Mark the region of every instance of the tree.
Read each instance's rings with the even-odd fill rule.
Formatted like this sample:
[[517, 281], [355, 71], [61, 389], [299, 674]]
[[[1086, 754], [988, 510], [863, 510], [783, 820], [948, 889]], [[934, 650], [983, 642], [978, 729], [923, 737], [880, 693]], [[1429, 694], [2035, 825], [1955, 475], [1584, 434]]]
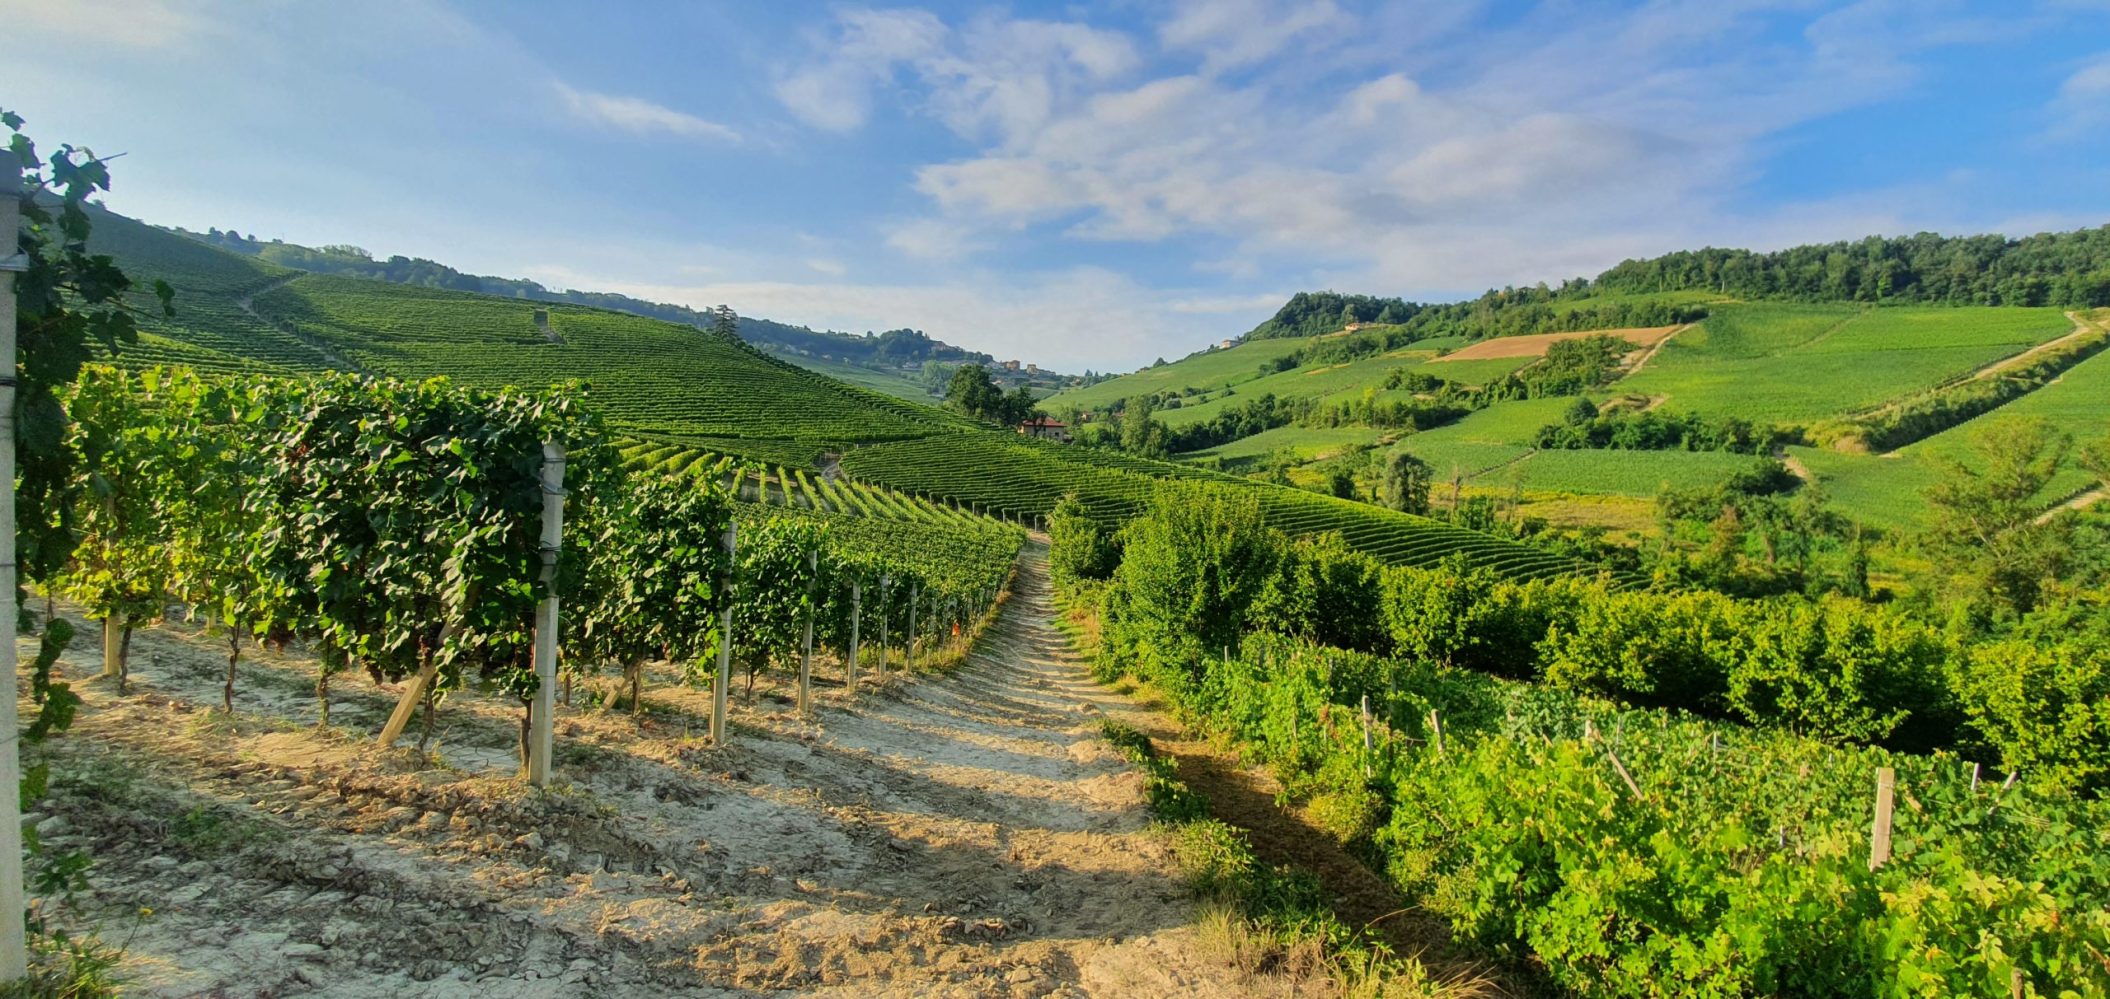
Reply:
[[739, 315], [728, 305], [721, 304], [709, 311], [710, 323], [709, 328], [712, 332], [724, 337], [735, 339], [739, 337], [738, 329]]
[[2063, 562], [2071, 523], [2065, 518], [2040, 519], [2039, 494], [2057, 473], [2072, 445], [2071, 438], [2044, 419], [1998, 420], [1971, 438], [1972, 462], [1938, 457], [1944, 480], [1924, 491], [1932, 513], [1932, 524], [1920, 541], [1945, 584], [1987, 597], [2014, 610], [2027, 613], [2036, 603], [2044, 583], [2056, 576]]
[[1426, 515], [1429, 510], [1429, 496], [1433, 475], [1431, 467], [1418, 457], [1404, 450], [1394, 450], [1388, 458], [1380, 486], [1380, 499], [1386, 507], [1411, 514]]
[[1090, 516], [1089, 511], [1075, 493], [1067, 493], [1059, 500], [1048, 516], [1050, 573], [1060, 585], [1083, 580], [1102, 580], [1110, 577], [1120, 560], [1120, 553], [1108, 531]]
[[1337, 498], [1352, 500], [1357, 499], [1357, 486], [1353, 472], [1348, 468], [1337, 465], [1330, 470], [1327, 481], [1328, 493]]
[[1129, 453], [1147, 457], [1164, 457], [1168, 452], [1167, 434], [1163, 425], [1152, 418], [1154, 408], [1151, 398], [1145, 394], [1128, 398], [1123, 406], [1120, 421], [1120, 449]]
[[1020, 384], [1009, 393], [1003, 394], [998, 405], [999, 414], [998, 422], [1007, 427], [1015, 427], [1043, 415], [1029, 385]]
[[1282, 536], [1266, 527], [1256, 498], [1198, 484], [1170, 483], [1159, 489], [1147, 514], [1132, 521], [1122, 534], [1123, 550], [1109, 602], [1114, 637], [1132, 653], [1158, 667], [1180, 668], [1199, 661], [1203, 654], [1237, 642], [1248, 624], [1248, 611], [1276, 570]]
[[945, 395], [947, 404], [968, 416], [977, 419], [997, 420], [1002, 417], [1003, 395], [992, 380], [986, 367], [979, 364], [963, 365], [953, 373]]

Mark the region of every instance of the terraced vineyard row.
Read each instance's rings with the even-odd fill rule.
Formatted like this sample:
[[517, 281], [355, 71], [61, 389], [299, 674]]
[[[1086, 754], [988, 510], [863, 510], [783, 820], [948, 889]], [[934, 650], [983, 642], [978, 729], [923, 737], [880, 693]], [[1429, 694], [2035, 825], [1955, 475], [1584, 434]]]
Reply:
[[936, 435], [922, 440], [867, 446], [843, 455], [843, 468], [859, 478], [905, 491], [975, 504], [1005, 516], [1026, 517], [1047, 513], [1063, 494], [1075, 492], [1094, 516], [1111, 523], [1138, 513], [1164, 478], [1193, 479], [1255, 494], [1270, 525], [1296, 536], [1338, 531], [1348, 543], [1392, 564], [1427, 565], [1455, 555], [1515, 578], [1537, 578], [1587, 571], [1583, 564], [1527, 546], [1423, 518], [1307, 492], [1104, 452], [1028, 442], [1013, 442], [976, 435]]
[[[310, 275], [256, 297], [256, 311], [374, 373], [415, 378], [444, 374], [481, 386], [545, 386], [578, 379], [594, 389], [594, 407], [617, 426], [647, 431], [819, 442], [888, 440], [919, 436], [951, 421], [934, 411], [838, 383], [764, 355], [742, 342], [688, 326], [600, 310]], [[547, 312], [550, 337], [534, 322], [537, 310]]]
[[670, 442], [636, 441], [619, 448], [626, 465], [668, 477], [701, 477], [725, 487], [746, 503], [889, 521], [927, 524], [968, 530], [1005, 529], [998, 520], [952, 505], [843, 478], [831, 478], [806, 469], [763, 465]]

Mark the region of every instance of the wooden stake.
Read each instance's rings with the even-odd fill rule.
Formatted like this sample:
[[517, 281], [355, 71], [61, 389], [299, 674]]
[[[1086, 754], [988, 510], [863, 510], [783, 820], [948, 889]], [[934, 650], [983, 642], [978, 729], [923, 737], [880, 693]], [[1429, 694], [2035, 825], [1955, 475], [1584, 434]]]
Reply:
[[[811, 712], [811, 667], [814, 627], [814, 611], [809, 599], [805, 620], [799, 683], [797, 709], [803, 715]], [[809, 578], [817, 574], [818, 551], [812, 551], [808, 556]], [[809, 584], [809, 598], [812, 590]]]
[[427, 664], [410, 680], [376, 741], [382, 749], [391, 748], [400, 736], [415, 713], [425, 700], [430, 687], [436, 676], [437, 666], [436, 661]]
[[1429, 718], [1434, 745], [1440, 758], [1445, 752], [1445, 745], [1443, 733], [1438, 713], [1434, 708], [1429, 713]]
[[1981, 764], [1974, 761], [1971, 770], [1971, 793], [1975, 795], [1980, 782]]
[[13, 273], [27, 268], [16, 256], [21, 191], [19, 165], [11, 151], [0, 150], [0, 593], [10, 605], [0, 610], [0, 670], [10, 681], [0, 701], [0, 917], [0, 981], [17, 982], [28, 975], [24, 914], [23, 847], [19, 793], [21, 775], [18, 751], [19, 721], [14, 681], [18, 674], [16, 609], [13, 602], [17, 587], [15, 468], [16, 333], [17, 311]]
[[861, 619], [861, 583], [852, 581], [852, 607], [850, 644], [846, 675], [846, 688], [853, 697], [856, 692], [858, 676], [859, 630]]
[[[721, 613], [718, 659], [713, 691], [710, 739], [714, 747], [721, 747], [727, 744], [729, 733], [727, 725], [727, 709], [733, 625], [732, 603], [729, 588]], [[728, 567], [728, 583], [732, 574], [731, 568], [736, 552], [736, 524], [729, 524], [723, 536], [723, 543]]]
[[1370, 759], [1372, 752], [1371, 712], [1369, 704], [1369, 698], [1366, 694], [1361, 697], [1361, 730], [1364, 761], [1363, 768], [1366, 779], [1371, 775]]
[[1871, 850], [1869, 865], [1871, 872], [1878, 869], [1890, 860], [1894, 797], [1895, 772], [1891, 767], [1879, 767], [1876, 772], [1876, 789], [1874, 819], [1871, 838]]
[[540, 489], [543, 499], [540, 582], [545, 591], [536, 611], [533, 658], [538, 685], [529, 709], [529, 744], [526, 776], [531, 786], [545, 787], [551, 780], [554, 744], [554, 717], [558, 672], [559, 599], [555, 587], [557, 566], [561, 544], [565, 449], [556, 442], [544, 442]]

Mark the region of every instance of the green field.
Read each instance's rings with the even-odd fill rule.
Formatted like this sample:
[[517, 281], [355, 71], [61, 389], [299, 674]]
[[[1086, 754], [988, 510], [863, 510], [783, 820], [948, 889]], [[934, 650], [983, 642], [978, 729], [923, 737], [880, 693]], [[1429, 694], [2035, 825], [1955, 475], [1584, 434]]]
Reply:
[[1312, 399], [1320, 402], [1339, 401], [1358, 395], [1366, 389], [1380, 386], [1393, 370], [1419, 368], [1433, 356], [1431, 351], [1416, 347], [1402, 349], [1352, 362], [1292, 369], [1242, 383], [1228, 392], [1215, 395], [1203, 403], [1160, 410], [1156, 415], [1170, 427], [1188, 426], [1212, 417], [1223, 410], [1269, 394], [1286, 399]]
[[812, 357], [772, 352], [773, 356], [802, 368], [857, 386], [909, 401], [928, 404], [938, 401], [925, 386], [904, 372], [883, 370], [863, 365]]
[[[2110, 354], [2100, 354], [2077, 365], [2049, 385], [1992, 412], [1908, 446], [1888, 456], [1851, 455], [1811, 448], [1794, 448], [1839, 508], [1850, 515], [1879, 526], [1906, 528], [1923, 527], [1925, 510], [1920, 493], [1940, 479], [1936, 457], [1970, 461], [1972, 437], [1998, 421], [2028, 418], [2046, 419], [2073, 436], [2078, 445], [2110, 436]], [[2062, 500], [2092, 485], [2091, 477], [2069, 459], [2066, 467], [2038, 497], [2047, 504]]]
[[1665, 406], [1675, 410], [1805, 425], [1873, 407], [1944, 384], [1993, 362], [2070, 332], [2074, 325], [2059, 310], [2015, 308], [1857, 308], [1769, 304], [1721, 306], [1712, 317], [1668, 343], [1644, 369], [1614, 385], [1616, 391], [1666, 397]]
[[1330, 456], [1350, 447], [1374, 444], [1398, 432], [1361, 427], [1311, 428], [1292, 425], [1273, 429], [1214, 448], [1182, 454], [1181, 459], [1220, 459], [1230, 468], [1243, 461], [1268, 458], [1280, 453], [1294, 454], [1298, 460], [1306, 462]]
[[1068, 408], [1093, 409], [1116, 404], [1131, 396], [1188, 389], [1215, 390], [1259, 378], [1261, 365], [1291, 353], [1310, 341], [1306, 339], [1280, 339], [1245, 342], [1226, 349], [1214, 349], [1158, 367], [1152, 367], [1093, 385], [1057, 393], [1047, 398], [1046, 405], [1050, 410]]

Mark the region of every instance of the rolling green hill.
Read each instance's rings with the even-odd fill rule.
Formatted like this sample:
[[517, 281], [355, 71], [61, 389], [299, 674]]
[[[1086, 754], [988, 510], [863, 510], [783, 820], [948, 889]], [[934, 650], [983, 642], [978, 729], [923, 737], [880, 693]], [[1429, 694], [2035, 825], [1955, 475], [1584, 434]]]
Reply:
[[[1594, 402], [1831, 433], [1850, 421], [2014, 365], [2021, 356], [2076, 332], [2074, 317], [2050, 307], [1876, 306], [1855, 303], [1733, 302], [1706, 301], [1709, 316], [1672, 334], [1654, 353], [1635, 352], [1620, 377], [1584, 395]], [[1398, 447], [1428, 461], [1439, 481], [1460, 480], [1468, 491], [1645, 500], [1665, 488], [1707, 487], [1751, 468], [1750, 455], [1707, 451], [1536, 450], [1539, 429], [1561, 421], [1572, 397], [1497, 400], [1448, 425], [1415, 432], [1369, 426], [1281, 426], [1180, 457], [1246, 473], [1287, 461], [1292, 480], [1314, 482], [1316, 464], [1357, 449]], [[1152, 396], [1155, 418], [1176, 430], [1265, 396], [1329, 406], [1356, 399], [1406, 400], [1414, 393], [1388, 387], [1404, 376], [1432, 375], [1464, 386], [1485, 385], [1539, 362], [1537, 356], [1441, 359], [1437, 355], [1468, 344], [1457, 336], [1415, 341], [1348, 360], [1267, 371], [1272, 366], [1372, 333], [1368, 327], [1349, 334], [1253, 340], [1052, 397], [1049, 406], [1115, 408], [1130, 395]], [[2082, 438], [2110, 432], [2110, 364], [2098, 355], [1970, 420], [1882, 457], [1799, 447], [1791, 452], [1847, 514], [1884, 527], [1918, 524], [1919, 493], [1935, 475], [1925, 456], [1962, 454], [1974, 425], [2014, 416], [2047, 416]], [[2086, 475], [2073, 467], [2044, 492], [2047, 504], [2086, 486]], [[1698, 293], [1680, 292], [1682, 302], [1699, 302]]]
[[1426, 563], [1454, 554], [1518, 577], [1588, 571], [1576, 561], [1430, 520], [1168, 463], [1021, 438], [934, 408], [836, 380], [771, 357], [742, 340], [684, 324], [582, 305], [544, 302], [293, 271], [107, 214], [98, 219], [94, 242], [142, 282], [166, 278], [177, 290], [177, 316], [149, 321], [141, 348], [121, 353], [119, 363], [188, 363], [206, 367], [295, 372], [337, 369], [408, 378], [442, 375], [475, 384], [543, 386], [574, 379], [585, 382], [590, 403], [624, 436], [664, 446], [653, 460], [689, 468], [708, 455], [730, 455], [797, 473], [838, 469], [859, 482], [1020, 519], [1045, 512], [1068, 491], [1111, 520], [1137, 511], [1164, 478], [1184, 478], [1251, 495], [1274, 524], [1293, 533], [1339, 530], [1354, 544], [1394, 562]]

